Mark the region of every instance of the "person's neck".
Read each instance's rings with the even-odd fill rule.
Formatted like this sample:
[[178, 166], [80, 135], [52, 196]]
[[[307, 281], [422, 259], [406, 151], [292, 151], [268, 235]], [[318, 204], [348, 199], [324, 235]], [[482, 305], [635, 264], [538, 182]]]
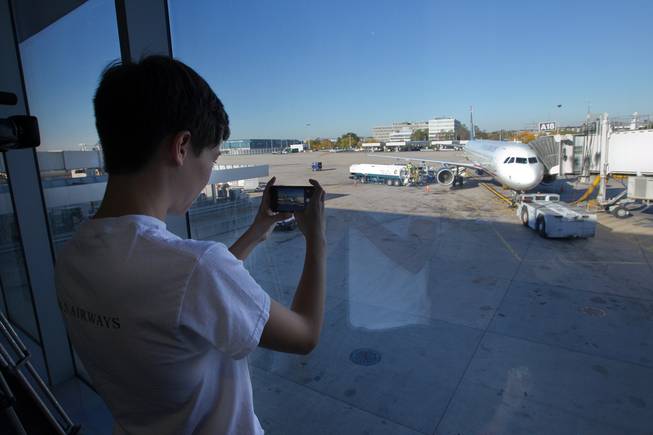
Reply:
[[148, 215], [164, 221], [167, 215], [168, 206], [166, 190], [156, 177], [149, 174], [147, 175], [109, 175], [107, 186], [100, 208], [93, 218], [96, 219], [129, 215]]

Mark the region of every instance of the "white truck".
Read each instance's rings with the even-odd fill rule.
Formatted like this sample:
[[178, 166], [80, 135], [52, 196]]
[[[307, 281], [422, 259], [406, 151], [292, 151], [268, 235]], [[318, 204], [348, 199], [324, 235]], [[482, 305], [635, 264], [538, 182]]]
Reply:
[[302, 144], [294, 144], [290, 145], [283, 149], [281, 153], [284, 154], [294, 153], [303, 152], [305, 151], [305, 146], [302, 142]]
[[537, 231], [544, 238], [586, 238], [595, 236], [597, 220], [596, 214], [589, 213], [579, 207], [560, 202], [559, 194], [538, 193], [534, 194], [518, 194], [516, 211], [523, 224]]
[[382, 183], [391, 186], [400, 186], [405, 185], [408, 183], [410, 175], [406, 165], [393, 165], [371, 164], [354, 164], [350, 166], [350, 178], [361, 182], [362, 183]]

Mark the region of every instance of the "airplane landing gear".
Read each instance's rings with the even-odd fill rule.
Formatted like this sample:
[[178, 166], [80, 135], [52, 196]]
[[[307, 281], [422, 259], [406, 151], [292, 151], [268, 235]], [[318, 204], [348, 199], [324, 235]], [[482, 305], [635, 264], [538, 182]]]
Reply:
[[456, 188], [454, 187], [458, 186], [462, 187], [464, 182], [464, 177], [461, 175], [454, 175], [454, 177], [453, 181], [451, 185], [451, 188]]

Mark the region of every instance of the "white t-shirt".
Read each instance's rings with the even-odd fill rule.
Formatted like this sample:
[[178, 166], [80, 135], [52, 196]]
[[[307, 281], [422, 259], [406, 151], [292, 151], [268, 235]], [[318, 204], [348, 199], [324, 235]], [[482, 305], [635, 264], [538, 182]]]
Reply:
[[263, 329], [269, 317], [270, 298], [223, 244], [207, 241], [185, 240], [167, 231], [164, 222], [145, 215], [129, 215], [116, 218], [93, 219], [85, 222], [58, 255], [55, 271], [58, 297], [72, 343], [92, 380], [94, 386], [105, 401], [115, 419], [114, 434], [142, 435], [191, 434], [259, 434], [263, 431], [253, 410], [252, 389], [246, 356], [257, 347]]

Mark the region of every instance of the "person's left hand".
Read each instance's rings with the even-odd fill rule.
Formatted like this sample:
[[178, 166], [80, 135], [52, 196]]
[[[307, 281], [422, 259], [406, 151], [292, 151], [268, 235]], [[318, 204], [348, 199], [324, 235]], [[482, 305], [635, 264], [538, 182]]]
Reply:
[[250, 229], [255, 233], [260, 241], [266, 240], [269, 236], [277, 222], [290, 218], [292, 213], [273, 212], [270, 208], [271, 198], [271, 189], [275, 182], [276, 177], [272, 177], [266, 185], [258, 212]]

